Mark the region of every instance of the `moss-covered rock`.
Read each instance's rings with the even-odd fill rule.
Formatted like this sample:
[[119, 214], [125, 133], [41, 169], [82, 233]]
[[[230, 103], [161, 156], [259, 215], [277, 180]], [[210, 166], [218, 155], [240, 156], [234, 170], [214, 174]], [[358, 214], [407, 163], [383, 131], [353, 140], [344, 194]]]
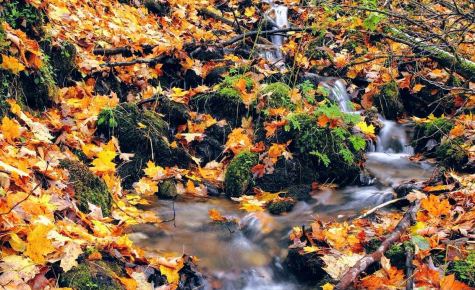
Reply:
[[381, 240], [375, 238], [367, 242], [364, 246], [365, 249], [368, 254], [374, 252], [381, 246], [382, 242]]
[[218, 89], [216, 93], [202, 94], [193, 98], [190, 103], [198, 112], [205, 112], [217, 119], [225, 119], [231, 126], [239, 126], [242, 118], [247, 111], [244, 104], [241, 96], [237, 90], [231, 87], [225, 87]]
[[312, 181], [331, 182], [335, 182], [339, 184], [345, 184], [350, 183], [358, 179], [361, 169], [358, 164], [364, 161], [364, 155], [362, 150], [356, 150], [350, 141], [351, 134], [347, 131], [340, 129], [319, 128], [317, 124], [317, 117], [313, 115], [303, 114], [299, 114], [294, 116], [288, 136], [292, 142], [289, 146], [291, 152], [299, 154], [298, 158], [300, 162], [314, 171], [315, 175]]
[[55, 97], [57, 93], [55, 84], [51, 73], [45, 66], [45, 69], [34, 71], [27, 74], [21, 71], [19, 80], [21, 85], [22, 92], [25, 97], [24, 103], [29, 107], [35, 110], [43, 110], [46, 108], [51, 106], [52, 102]]
[[[416, 153], [427, 153], [434, 152], [436, 147], [440, 142], [443, 136], [446, 136], [454, 126], [451, 122], [443, 118], [438, 118], [428, 123], [420, 122], [422, 123], [416, 123], [414, 130], [414, 135], [412, 145], [414, 148]], [[428, 140], [434, 140], [434, 142]]]
[[378, 109], [385, 118], [389, 119], [394, 120], [401, 116], [404, 110], [404, 108], [400, 98], [399, 89], [397, 83], [394, 81], [392, 81], [379, 88], [380, 90], [380, 94], [373, 97], [373, 103]]
[[459, 137], [452, 140], [444, 140], [441, 145], [437, 147], [435, 154], [437, 158], [447, 166], [454, 169], [459, 170], [463, 168], [468, 161], [468, 155], [466, 151], [463, 146], [464, 145], [463, 138]]
[[286, 200], [271, 201], [267, 206], [268, 212], [274, 215], [279, 215], [286, 212], [290, 212], [293, 208], [295, 204], [295, 202], [291, 199], [284, 199]]
[[473, 250], [464, 260], [452, 261], [449, 265], [447, 270], [448, 274], [455, 274], [456, 279], [465, 283], [471, 287], [475, 287], [475, 253]]
[[189, 107], [185, 104], [167, 100], [161, 105], [160, 109], [160, 113], [164, 114], [164, 120], [166, 120], [170, 126], [175, 127], [181, 125], [186, 124], [188, 119], [189, 119], [190, 113]]
[[271, 108], [276, 108], [281, 107], [288, 108], [292, 108], [296, 105], [291, 102], [289, 94], [291, 90], [289, 86], [285, 84], [280, 82], [270, 84], [262, 90], [261, 94], [266, 94], [270, 93], [270, 95], [267, 99], [267, 106]]
[[160, 17], [167, 16], [170, 12], [170, 5], [168, 1], [158, 0], [143, 0], [142, 4], [152, 13]]
[[403, 247], [398, 245], [394, 245], [390, 247], [389, 247], [385, 253], [385, 256], [391, 261], [391, 265], [398, 268], [399, 269], [404, 269], [405, 267], [406, 258], [405, 251]]
[[240, 197], [246, 190], [249, 184], [252, 180], [253, 174], [252, 176], [251, 168], [257, 164], [258, 158], [257, 154], [253, 153], [249, 151], [244, 151], [236, 155], [226, 169], [224, 183], [226, 187], [226, 195], [230, 197]]
[[67, 86], [70, 83], [68, 79], [73, 75], [76, 70], [76, 59], [77, 53], [76, 48], [73, 44], [68, 41], [65, 41], [56, 47], [52, 47], [50, 53], [50, 63], [53, 69], [54, 73], [54, 79], [57, 85], [61, 87]]
[[[171, 148], [167, 140], [168, 136], [168, 125], [157, 113], [150, 111], [140, 111], [136, 105], [132, 103], [124, 103], [112, 109], [108, 108], [102, 110], [98, 117], [98, 124], [96, 134], [100, 135], [102, 134], [107, 140], [114, 136], [118, 139], [122, 152], [136, 153], [131, 162], [126, 163], [117, 170], [123, 179], [123, 185], [129, 189], [133, 182], [138, 181], [144, 174], [142, 169], [146, 166], [146, 163], [150, 160], [161, 166], [173, 166], [177, 165], [183, 168], [187, 167], [192, 160], [190, 156], [181, 148]], [[139, 122], [143, 125], [139, 127]]]
[[87, 166], [77, 161], [76, 161], [66, 159], [61, 161], [61, 167], [69, 171], [69, 183], [75, 190], [75, 197], [78, 202], [78, 208], [85, 213], [88, 212], [88, 203], [90, 203], [101, 207], [104, 216], [109, 216], [113, 200], [110, 192], [104, 181], [93, 173]]
[[107, 262], [102, 260], [96, 261], [85, 261], [79, 264], [79, 266], [73, 268], [59, 277], [59, 286], [73, 288], [79, 290], [126, 290], [125, 286], [121, 284], [117, 276], [124, 275], [121, 270], [120, 266], [111, 262]]
[[176, 183], [173, 179], [166, 179], [160, 184], [159, 185], [159, 192], [158, 190], [157, 195], [159, 198], [166, 199], [171, 199], [177, 196], [177, 192]]
[[286, 259], [286, 263], [292, 273], [302, 280], [319, 280], [326, 276], [326, 272], [321, 268], [325, 266], [323, 262], [315, 252], [309, 253], [299, 253], [303, 249], [294, 248], [290, 248]]
[[38, 40], [43, 37], [45, 33], [42, 28], [45, 23], [46, 17], [42, 12], [28, 1], [3, 1], [2, 6], [2, 17], [9, 25], [15, 29], [19, 29], [25, 32], [29, 38], [34, 38], [32, 39]]
[[305, 183], [310, 183], [315, 181], [316, 173], [304, 163], [301, 162], [295, 158], [287, 160], [283, 157], [278, 159], [274, 166], [274, 170], [272, 174], [264, 174], [262, 177], [255, 180], [255, 186], [260, 188], [265, 191], [270, 192], [276, 192], [289, 190], [292, 191], [290, 188], [294, 185]]

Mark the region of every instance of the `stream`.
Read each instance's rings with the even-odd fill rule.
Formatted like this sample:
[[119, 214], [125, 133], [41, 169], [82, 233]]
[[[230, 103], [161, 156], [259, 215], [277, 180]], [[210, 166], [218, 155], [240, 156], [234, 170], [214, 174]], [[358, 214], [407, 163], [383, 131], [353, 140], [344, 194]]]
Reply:
[[[176, 214], [174, 221], [158, 225], [149, 224], [134, 226], [129, 236], [137, 246], [148, 251], [150, 255], [162, 256], [166, 253], [177, 256], [184, 254], [193, 255], [200, 259], [198, 264], [207, 278], [204, 289], [260, 289], [272, 290], [313, 289], [313, 287], [300, 283], [290, 275], [285, 265], [285, 259], [290, 242], [289, 236], [294, 226], [308, 225], [316, 219], [324, 221], [336, 220], [341, 221], [357, 215], [364, 209], [368, 209], [394, 198], [394, 186], [405, 180], [430, 178], [434, 166], [425, 162], [411, 162], [407, 157], [414, 153], [410, 145], [410, 127], [379, 117], [384, 126], [378, 136], [376, 146], [368, 146], [366, 167], [367, 172], [361, 175], [360, 185], [355, 185], [338, 188], [326, 188], [313, 194], [309, 200], [297, 202], [290, 213], [280, 216], [274, 216], [266, 212], [255, 212], [249, 213], [239, 209], [239, 204], [224, 197], [199, 198], [181, 195], [174, 202], [170, 200], [160, 200], [155, 197], [150, 198], [149, 203], [144, 209], [158, 212], [162, 220], [171, 219]], [[336, 78], [326, 78], [320, 84], [330, 90], [330, 98], [337, 101], [342, 111], [349, 112], [349, 97], [342, 81]], [[287, 27], [287, 7], [266, 1], [271, 7], [265, 16], [275, 23], [275, 29]], [[277, 35], [270, 37], [275, 47], [264, 52], [261, 56], [278, 62], [282, 58], [280, 47], [284, 41], [284, 36]], [[213, 222], [209, 217], [208, 211], [214, 208], [224, 216], [239, 219], [238, 224]]]

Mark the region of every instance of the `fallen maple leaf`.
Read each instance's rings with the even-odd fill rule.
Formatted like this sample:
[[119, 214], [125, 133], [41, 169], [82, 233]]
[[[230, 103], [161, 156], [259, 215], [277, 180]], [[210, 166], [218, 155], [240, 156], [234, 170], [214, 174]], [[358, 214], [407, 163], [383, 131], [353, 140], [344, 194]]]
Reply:
[[443, 215], [449, 215], [450, 211], [450, 205], [448, 199], [444, 199], [443, 201], [440, 201], [439, 197], [431, 194], [428, 199], [425, 199], [421, 201], [421, 207], [427, 210], [430, 216], [437, 217]]
[[209, 217], [214, 221], [226, 221], [226, 218], [222, 217], [220, 213], [215, 209], [214, 208], [210, 210], [209, 211]]
[[52, 245], [51, 240], [47, 238], [47, 234], [54, 227], [50, 223], [49, 225], [39, 224], [29, 233], [27, 238], [28, 242], [26, 248], [25, 255], [29, 256], [34, 262], [38, 263], [42, 263], [46, 261], [45, 256], [50, 253], [56, 250]]
[[22, 64], [14, 57], [7, 56], [2, 54], [2, 58], [3, 60], [0, 66], [2, 69], [7, 70], [11, 70], [14, 74], [18, 75], [19, 72], [25, 70], [25, 66]]

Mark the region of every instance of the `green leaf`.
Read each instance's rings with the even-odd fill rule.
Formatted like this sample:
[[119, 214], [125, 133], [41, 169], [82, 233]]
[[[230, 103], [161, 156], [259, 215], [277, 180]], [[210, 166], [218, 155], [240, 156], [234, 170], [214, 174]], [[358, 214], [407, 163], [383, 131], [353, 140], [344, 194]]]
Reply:
[[330, 160], [326, 154], [322, 154], [322, 153], [316, 151], [312, 151], [312, 152], [309, 153], [313, 155], [314, 155], [320, 158], [320, 159], [324, 164], [327, 168], [329, 166], [330, 162]]
[[419, 247], [419, 249], [424, 250], [426, 250], [430, 248], [430, 245], [426, 238], [420, 235], [413, 235], [411, 238], [413, 243]]
[[366, 142], [362, 137], [353, 135], [349, 137], [349, 139], [353, 147], [356, 151], [360, 150], [364, 150], [366, 146]]
[[106, 118], [101, 117], [101, 119], [100, 117], [97, 123], [98, 125], [102, 125], [104, 123], [105, 119]]

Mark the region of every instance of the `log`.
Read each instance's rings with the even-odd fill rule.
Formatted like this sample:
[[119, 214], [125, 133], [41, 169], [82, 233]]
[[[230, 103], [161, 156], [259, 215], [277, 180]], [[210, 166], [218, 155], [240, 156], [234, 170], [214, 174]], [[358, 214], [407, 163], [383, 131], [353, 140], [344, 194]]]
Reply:
[[334, 290], [344, 290], [348, 289], [355, 279], [373, 263], [379, 261], [387, 249], [394, 243], [399, 240], [406, 228], [410, 226], [411, 222], [415, 220], [415, 217], [420, 207], [420, 200], [416, 200], [410, 207], [401, 220], [390, 235], [381, 245], [374, 253], [368, 254], [357, 262], [352, 268], [345, 273], [339, 282], [334, 288]]
[[290, 28], [285, 28], [272, 30], [258, 31], [251, 31], [234, 37], [227, 41], [223, 42], [223, 46], [227, 46], [230, 45], [247, 37], [258, 35], [263, 36], [289, 32], [312, 31], [314, 30], [313, 28], [309, 27], [307, 28], [294, 27]]
[[455, 55], [439, 48], [434, 45], [417, 38], [412, 37], [406, 33], [395, 28], [391, 27], [387, 30], [393, 35], [386, 35], [382, 34], [381, 36], [410, 46], [417, 53], [423, 52], [431, 54], [428, 57], [438, 62], [442, 66], [454, 71], [463, 77], [468, 81], [475, 79], [475, 62], [462, 57], [459, 55]]

